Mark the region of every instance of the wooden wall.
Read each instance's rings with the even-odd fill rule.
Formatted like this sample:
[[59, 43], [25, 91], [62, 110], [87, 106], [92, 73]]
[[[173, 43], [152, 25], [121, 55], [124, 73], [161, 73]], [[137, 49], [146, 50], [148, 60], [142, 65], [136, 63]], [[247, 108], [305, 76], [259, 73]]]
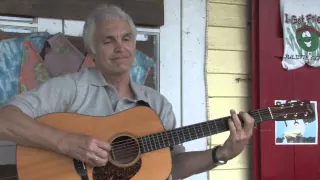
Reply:
[[1, 0], [0, 7], [0, 12], [1, 14], [25, 16], [38, 17], [55, 18], [60, 19], [62, 18], [72, 20], [84, 20], [91, 11], [93, 9], [99, 5], [108, 3], [114, 4], [120, 7], [130, 15], [135, 23], [142, 26], [159, 26], [164, 24], [164, 9], [163, 0], [98, 0], [89, 0], [91, 1], [83, 0], [21, 0]]
[[[208, 6], [208, 43], [207, 70], [209, 119], [213, 119], [230, 115], [229, 111], [232, 107], [237, 111], [241, 110], [245, 111], [249, 110], [250, 104], [250, 68], [249, 45], [249, 29], [248, 25], [249, 17], [249, 0], [210, 0]], [[251, 173], [251, 141], [239, 156], [229, 162], [225, 165], [216, 168], [209, 172], [210, 179], [218, 179], [216, 178], [243, 180], [249, 180]], [[225, 132], [211, 137], [211, 146], [222, 144], [229, 137], [229, 132]], [[236, 80], [240, 78], [239, 82]]]

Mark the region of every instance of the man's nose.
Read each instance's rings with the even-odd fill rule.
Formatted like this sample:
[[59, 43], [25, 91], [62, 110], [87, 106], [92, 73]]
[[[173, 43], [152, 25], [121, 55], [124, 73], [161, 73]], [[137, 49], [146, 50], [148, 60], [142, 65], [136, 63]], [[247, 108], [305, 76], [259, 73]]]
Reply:
[[124, 49], [124, 44], [121, 42], [116, 42], [115, 49], [116, 52], [122, 52]]

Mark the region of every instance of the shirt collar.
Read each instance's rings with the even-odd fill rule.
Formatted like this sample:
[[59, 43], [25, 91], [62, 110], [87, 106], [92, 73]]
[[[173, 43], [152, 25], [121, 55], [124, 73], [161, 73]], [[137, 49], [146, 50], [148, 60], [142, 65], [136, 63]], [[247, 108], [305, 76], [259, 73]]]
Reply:
[[[89, 79], [90, 84], [95, 86], [102, 87], [109, 86], [107, 82], [105, 80], [101, 72], [100, 72], [94, 68], [90, 68], [89, 70], [91, 75]], [[148, 98], [147, 98], [146, 94], [141, 85], [139, 85], [132, 81], [131, 77], [130, 80], [130, 85], [133, 90], [133, 91], [136, 96], [136, 100], [134, 101], [142, 100], [146, 102], [148, 102]]]

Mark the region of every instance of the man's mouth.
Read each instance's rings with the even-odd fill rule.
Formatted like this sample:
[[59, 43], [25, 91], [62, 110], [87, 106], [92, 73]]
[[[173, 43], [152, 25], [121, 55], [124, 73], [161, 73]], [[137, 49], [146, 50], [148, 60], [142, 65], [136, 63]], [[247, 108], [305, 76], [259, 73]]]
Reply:
[[111, 60], [116, 60], [129, 58], [127, 57], [113, 57], [115, 58], [111, 58]]

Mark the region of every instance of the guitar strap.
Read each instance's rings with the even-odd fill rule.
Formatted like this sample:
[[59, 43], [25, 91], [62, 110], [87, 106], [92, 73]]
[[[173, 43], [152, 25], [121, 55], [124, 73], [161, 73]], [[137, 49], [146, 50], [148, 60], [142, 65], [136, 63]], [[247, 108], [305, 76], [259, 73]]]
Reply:
[[146, 102], [142, 100], [138, 100], [136, 104], [138, 105], [136, 106], [145, 106], [151, 108], [151, 106]]
[[74, 159], [73, 159], [75, 170], [76, 168], [76, 171], [81, 178], [81, 180], [89, 180], [88, 176], [87, 175], [87, 171], [84, 163], [81, 161]]

